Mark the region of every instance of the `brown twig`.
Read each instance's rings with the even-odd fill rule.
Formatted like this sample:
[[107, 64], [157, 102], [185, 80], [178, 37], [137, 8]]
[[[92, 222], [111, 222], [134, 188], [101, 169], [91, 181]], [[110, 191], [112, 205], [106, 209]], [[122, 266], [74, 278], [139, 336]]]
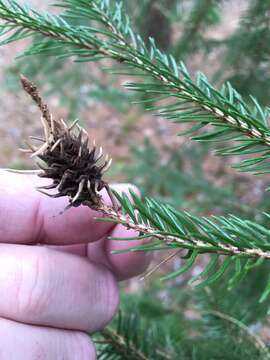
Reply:
[[49, 109], [47, 104], [45, 103], [44, 102], [36, 86], [28, 79], [23, 75], [21, 73], [20, 77], [21, 83], [23, 87], [24, 90], [30, 95], [33, 100], [38, 106], [41, 112], [44, 119], [49, 123], [50, 125], [52, 116]]
[[118, 354], [124, 356], [128, 356], [129, 359], [134, 360], [151, 360], [143, 354], [140, 349], [137, 349], [135, 345], [133, 343], [129, 343], [127, 347], [127, 345], [126, 340], [112, 329], [109, 327], [101, 331], [101, 335], [107, 340], [107, 343], [110, 343]]

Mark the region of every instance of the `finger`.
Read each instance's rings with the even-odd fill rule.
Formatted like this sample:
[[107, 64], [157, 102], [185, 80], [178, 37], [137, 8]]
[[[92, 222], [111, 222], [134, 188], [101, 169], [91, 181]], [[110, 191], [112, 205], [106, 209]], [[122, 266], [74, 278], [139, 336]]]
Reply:
[[[1, 171], [0, 176], [0, 242], [17, 243], [28, 243], [69, 244], [89, 242], [94, 241], [105, 235], [114, 225], [106, 223], [97, 223], [94, 219], [97, 213], [84, 206], [77, 208], [72, 208], [60, 215], [69, 202], [67, 198], [52, 199], [47, 196], [40, 193], [34, 187], [42, 185], [48, 181], [33, 175], [21, 175], [9, 173]], [[104, 193], [104, 201], [108, 202], [108, 196]]]
[[[68, 203], [67, 198], [52, 199], [45, 195], [39, 193], [34, 186], [44, 185], [44, 179], [31, 175], [21, 175], [0, 171], [0, 242], [30, 244], [37, 243], [56, 244], [63, 245], [68, 244], [85, 243], [95, 241], [108, 234], [115, 225], [95, 221], [95, 216], [102, 216], [94, 211], [84, 206], [69, 209], [60, 215]], [[105, 190], [102, 194], [105, 203], [110, 205], [110, 200]], [[122, 185], [122, 191], [127, 190], [128, 185]]]
[[39, 359], [46, 360], [56, 359], [75, 360], [96, 360], [95, 348], [88, 335], [78, 331], [61, 330], [43, 327], [34, 326], [22, 324], [6, 319], [0, 318], [0, 356], [1, 360], [35, 360]]
[[0, 280], [0, 316], [25, 323], [94, 332], [104, 327], [113, 317], [118, 307], [119, 297], [117, 284], [111, 272], [101, 265], [92, 264], [87, 258], [49, 249], [44, 246], [29, 246], [0, 244], [0, 261], [1, 265]]
[[[109, 240], [106, 236], [104, 238], [96, 242], [87, 244], [87, 257], [93, 262], [100, 263], [104, 265], [112, 271], [116, 277], [118, 281], [124, 280], [138, 275], [142, 273], [146, 270], [150, 263], [152, 255], [148, 252], [128, 252], [129, 248], [141, 245], [147, 241], [145, 240], [129, 240], [125, 241]], [[110, 236], [120, 238], [134, 237], [138, 235], [134, 230], [128, 230], [121, 225], [117, 225], [111, 232]], [[119, 250], [127, 250], [126, 252], [119, 254], [113, 252]]]
[[[67, 203], [67, 199], [51, 199], [39, 193], [35, 190], [35, 186], [40, 185], [45, 181], [35, 176], [11, 174], [2, 171], [0, 175], [0, 194], [1, 198], [0, 207], [0, 242], [6, 242], [29, 243], [39, 242], [51, 244], [71, 244], [89, 242], [102, 238], [114, 229], [114, 225], [104, 223], [96, 222], [93, 218], [100, 215], [93, 211], [85, 207], [74, 208], [69, 210], [62, 215], [58, 213], [63, 210]], [[125, 274], [124, 264], [123, 260], [126, 255], [116, 255], [112, 257], [112, 264], [110, 264], [110, 260], [106, 262], [103, 256], [111, 258], [110, 250], [124, 246], [133, 246], [134, 242], [124, 243], [113, 242], [111, 249], [109, 245], [107, 253], [102, 250], [103, 258], [99, 261], [113, 267], [118, 278], [124, 278], [135, 275], [147, 266], [148, 259], [144, 254], [133, 253], [126, 256], [127, 261], [131, 261], [132, 266], [127, 268], [128, 272]], [[127, 192], [131, 185], [119, 185], [113, 187], [118, 191]], [[104, 193], [104, 202], [110, 203], [108, 196]], [[82, 246], [79, 252], [83, 255], [85, 249]], [[117, 226], [115, 232], [122, 228]], [[131, 189], [136, 192], [136, 187]]]
[[[151, 261], [152, 253], [139, 251], [135, 252], [134, 251], [130, 252], [128, 249], [132, 247], [136, 247], [145, 243], [150, 240], [146, 239], [144, 240], [112, 240], [106, 241], [106, 246], [105, 250], [109, 261], [112, 266], [113, 271], [119, 280], [124, 280], [138, 275], [145, 272]], [[139, 234], [133, 230], [129, 230], [119, 225], [112, 230], [111, 237], [120, 238], [136, 237]], [[120, 253], [115, 253], [113, 252], [125, 250], [128, 252]]]

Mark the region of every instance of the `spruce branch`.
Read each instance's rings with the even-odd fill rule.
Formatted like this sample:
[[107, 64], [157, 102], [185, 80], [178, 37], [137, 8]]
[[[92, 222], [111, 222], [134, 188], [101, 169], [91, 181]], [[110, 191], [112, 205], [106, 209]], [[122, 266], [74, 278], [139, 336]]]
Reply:
[[[217, 155], [249, 155], [253, 153], [253, 157], [242, 161], [237, 167], [242, 171], [251, 171], [255, 173], [269, 172], [270, 138], [270, 131], [268, 123], [269, 109], [261, 107], [255, 99], [251, 97], [252, 106], [248, 105], [236, 90], [228, 83], [223, 86], [221, 90], [214, 89], [203, 74], [198, 73], [196, 80], [192, 79], [183, 63], [178, 64], [173, 57], [162, 52], [157, 48], [152, 38], [147, 46], [139, 35], [135, 34], [130, 27], [130, 22], [123, 10], [122, 2], [111, 3], [107, 0], [63, 0], [58, 6], [64, 8], [63, 14], [58, 16], [47, 13], [40, 13], [25, 6], [20, 6], [15, 0], [0, 0], [0, 17], [3, 21], [2, 30], [3, 44], [38, 34], [42, 35], [41, 41], [35, 42], [25, 51], [25, 55], [45, 54], [63, 57], [75, 57], [77, 61], [94, 61], [107, 58], [117, 61], [120, 65], [115, 71], [133, 76], [140, 74], [152, 77], [153, 81], [126, 84], [126, 88], [153, 95], [153, 100], [166, 99], [171, 101], [169, 105], [157, 105], [148, 109], [170, 120], [179, 123], [190, 123], [195, 125], [186, 134], [195, 134], [206, 125], [210, 125], [217, 129], [210, 129], [202, 135], [192, 136], [195, 141], [214, 142], [234, 140], [238, 145], [230, 145], [218, 149]], [[70, 25], [71, 20], [78, 17], [91, 23], [87, 26]]]
[[153, 326], [150, 327], [145, 325], [136, 311], [131, 312], [126, 310], [119, 312], [114, 326], [110, 325], [100, 332], [96, 341], [98, 345], [98, 358], [101, 360], [105, 359], [120, 360], [171, 360], [175, 359], [175, 354], [171, 354], [171, 350], [167, 344], [161, 344], [158, 341], [158, 335], [160, 335]]
[[[154, 238], [160, 240], [169, 247], [180, 247], [189, 250], [197, 250], [200, 252], [214, 252], [221, 255], [240, 256], [251, 258], [255, 258], [270, 259], [270, 245], [267, 245], [267, 239], [263, 239], [265, 234], [262, 233], [262, 248], [254, 247], [249, 244], [242, 242], [243, 247], [239, 246], [238, 242], [247, 238], [248, 230], [244, 238], [241, 238], [240, 233], [241, 226], [251, 227], [250, 236], [250, 240], [252, 240], [252, 226], [256, 225], [253, 230], [255, 232], [257, 224], [247, 221], [246, 223], [239, 218], [234, 216], [227, 218], [217, 217], [213, 216], [214, 222], [207, 218], [199, 218], [185, 212], [178, 212], [170, 206], [161, 204], [154, 200], [149, 198], [142, 200], [133, 193], [131, 193], [133, 203], [129, 201], [125, 194], [120, 195], [114, 192], [121, 204], [128, 213], [124, 214], [104, 205], [99, 207], [99, 211], [103, 212], [110, 219], [142, 234], [144, 238]], [[175, 222], [175, 227], [182, 217], [183, 225], [193, 227], [193, 232], [188, 232], [180, 231], [180, 222], [178, 232], [173, 231], [172, 223]], [[136, 217], [135, 210], [142, 216], [148, 221], [143, 222], [140, 218]], [[222, 235], [222, 230], [219, 230], [219, 225], [223, 226], [229, 232]], [[133, 248], [136, 250], [144, 250], [145, 246], [141, 248]], [[224, 239], [224, 241], [218, 241], [219, 237]], [[270, 231], [265, 229], [269, 233], [266, 235], [270, 236]], [[212, 235], [207, 238], [207, 233]], [[238, 231], [239, 239], [236, 236]], [[196, 224], [201, 225], [196, 228]], [[233, 228], [238, 225], [239, 228]], [[201, 226], [202, 232], [199, 231]]]
[[[126, 195], [111, 191], [109, 185], [103, 179], [103, 175], [111, 163], [107, 156], [104, 161], [102, 149], [96, 152], [96, 146], [88, 147], [88, 133], [74, 122], [69, 128], [64, 121], [60, 122], [54, 119], [34, 84], [23, 76], [22, 83], [24, 89], [38, 105], [45, 119], [43, 118], [44, 138], [41, 145], [38, 149], [29, 143], [29, 152], [46, 164], [38, 164], [41, 169], [39, 176], [48, 178], [53, 181], [51, 185], [45, 186], [38, 190], [52, 197], [68, 196], [69, 200], [69, 207], [84, 205], [96, 210], [103, 214], [102, 221], [108, 221], [123, 224], [126, 228], [135, 230], [140, 234], [134, 239], [152, 239], [152, 242], [128, 249], [128, 251], [143, 251], [174, 250], [179, 253], [179, 249], [187, 249], [185, 264], [179, 269], [167, 275], [162, 279], [170, 279], [185, 273], [193, 266], [199, 255], [206, 253], [211, 254], [209, 263], [199, 276], [194, 277], [190, 282], [198, 282], [203, 279], [198, 286], [203, 286], [215, 282], [230, 268], [234, 268], [232, 276], [229, 282], [229, 287], [233, 287], [250, 269], [258, 266], [263, 262], [270, 259], [270, 229], [248, 220], [243, 220], [235, 216], [225, 217], [212, 216], [212, 218], [197, 217], [186, 212], [176, 210], [172, 207], [149, 198], [142, 199], [130, 191], [130, 198]], [[111, 207], [105, 205], [99, 193], [105, 187], [112, 201]], [[261, 297], [262, 302], [270, 293], [270, 281]], [[57, 189], [56, 195], [48, 193], [43, 190]]]
[[[253, 325], [247, 325], [242, 321], [228, 313], [211, 309], [206, 311], [196, 307], [197, 320], [185, 319], [185, 310], [190, 310], [190, 302], [183, 304], [174, 292], [172, 297], [174, 301], [157, 305], [161, 301], [152, 289], [151, 293], [144, 292], [136, 298], [132, 295], [123, 300], [124, 306], [114, 322], [94, 338], [97, 348], [98, 358], [102, 360], [108, 359], [115, 360], [169, 360], [194, 358], [199, 359], [216, 359], [224, 351], [224, 359], [244, 359], [248, 358], [269, 359], [270, 354], [267, 346], [259, 336], [254, 333]], [[139, 316], [142, 307], [149, 310], [143, 317]], [[153, 309], [160, 311], [157, 316], [152, 314]], [[175, 308], [175, 297], [181, 303]], [[198, 306], [203, 305], [199, 300]], [[172, 294], [168, 289], [168, 295]]]
[[252, 332], [251, 329], [242, 322], [235, 318], [229, 315], [219, 311], [213, 310], [209, 311], [207, 311], [203, 312], [203, 315], [216, 317], [226, 321], [226, 322], [230, 323], [239, 328], [240, 331], [250, 339], [250, 340], [259, 351], [260, 353], [264, 354], [265, 358], [265, 360], [270, 360], [270, 353], [268, 348], [261, 338]]
[[[123, 357], [124, 359], [137, 360], [149, 360], [149, 358], [145, 356], [145, 354], [133, 344], [128, 343], [127, 347], [126, 339], [118, 333], [109, 327], [105, 328], [102, 332], [101, 330], [101, 336], [105, 339], [106, 348], [102, 351], [107, 353], [108, 351], [107, 347], [109, 345], [112, 349], [113, 347], [114, 354], [116, 354], [119, 356]], [[102, 358], [102, 353], [100, 356], [101, 360]]]

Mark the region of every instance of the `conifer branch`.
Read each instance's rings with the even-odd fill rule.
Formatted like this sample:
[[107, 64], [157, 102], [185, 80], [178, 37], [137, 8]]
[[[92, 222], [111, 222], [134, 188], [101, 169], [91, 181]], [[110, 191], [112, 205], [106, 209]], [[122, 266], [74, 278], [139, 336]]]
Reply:
[[125, 338], [108, 326], [107, 328], [102, 331], [101, 330], [101, 335], [104, 339], [105, 340], [105, 344], [109, 345], [113, 348], [114, 352], [115, 355], [119, 355], [125, 358], [125, 359], [136, 360], [150, 360], [144, 353], [133, 344], [131, 342], [127, 347], [127, 343]]
[[[216, 224], [205, 218], [200, 219], [184, 212], [178, 212], [174, 209], [168, 206], [160, 204], [152, 199], [146, 198], [144, 203], [133, 193], [133, 200], [136, 204], [128, 203], [128, 200], [123, 193], [121, 198], [116, 192], [115, 194], [121, 201], [122, 207], [124, 201], [129, 207], [129, 213], [133, 210], [137, 210], [141, 216], [147, 212], [149, 217], [147, 224], [142, 221], [139, 221], [134, 212], [132, 218], [127, 213], [126, 215], [114, 209], [103, 205], [98, 208], [98, 211], [102, 212], [107, 218], [112, 220], [138, 232], [146, 238], [154, 238], [162, 241], [162, 244], [167, 245], [169, 250], [170, 247], [178, 247], [189, 250], [192, 249], [202, 252], [213, 252], [220, 255], [235, 256], [240, 256], [257, 259], [259, 258], [266, 259], [270, 259], [270, 245], [263, 245], [264, 249], [247, 247], [242, 247], [237, 244], [238, 239], [235, 235], [230, 237], [227, 233], [228, 243], [217, 240], [219, 236], [217, 229], [215, 243], [212, 249], [211, 244], [211, 237], [207, 238], [208, 231], [212, 233]], [[151, 226], [150, 223], [156, 223], [152, 220], [163, 212], [163, 220], [168, 226], [172, 219], [175, 215], [175, 223], [181, 216], [184, 221], [190, 221], [190, 226], [197, 221], [206, 227], [202, 230], [205, 234], [202, 241], [199, 239], [203, 237], [198, 227], [196, 230], [196, 223], [193, 232], [184, 234], [162, 230], [159, 226]], [[232, 218], [226, 218], [226, 222], [231, 226], [231, 231], [238, 222], [244, 226], [246, 223], [239, 218], [233, 216]], [[218, 228], [218, 223], [222, 224], [223, 219], [218, 217], [213, 217]], [[270, 241], [270, 230], [264, 229], [268, 234]], [[240, 226], [234, 230], [239, 232], [240, 239]], [[144, 248], [134, 248], [134, 250], [144, 250]], [[247, 221], [250, 226], [255, 225], [251, 222]], [[147, 203], [152, 207], [148, 208]], [[107, 219], [101, 219], [103, 222]], [[179, 222], [179, 225], [185, 226]]]
[[[189, 281], [201, 287], [217, 281], [229, 268], [232, 273], [228, 285], [231, 289], [245, 276], [248, 271], [260, 265], [270, 258], [270, 229], [248, 220], [243, 220], [235, 216], [225, 217], [213, 216], [209, 218], [194, 216], [186, 212], [178, 211], [170, 206], [148, 198], [142, 200], [136, 194], [131, 193], [131, 201], [126, 194], [113, 193], [121, 205], [121, 211], [116, 211], [103, 205], [98, 208], [106, 217], [99, 220], [104, 221], [112, 221], [122, 224], [128, 228], [136, 230], [140, 235], [133, 239], [142, 239], [147, 238], [153, 240], [146, 244], [130, 248], [125, 251], [150, 251], [173, 250], [187, 249], [186, 263], [174, 272], [167, 275], [162, 279], [170, 279], [180, 275], [189, 270], [194, 264], [199, 255], [206, 253], [210, 254], [210, 261], [202, 272]], [[264, 301], [270, 293], [270, 283], [268, 283], [259, 301]], [[129, 237], [124, 240], [133, 240]], [[123, 240], [118, 238], [112, 240]], [[270, 215], [265, 214], [269, 219]]]
[[107, 359], [118, 360], [173, 360], [175, 354], [171, 354], [171, 350], [167, 344], [159, 344], [157, 341], [157, 334], [153, 326], [150, 327], [145, 325], [141, 320], [134, 308], [132, 312], [126, 310], [118, 312], [118, 316], [115, 322], [115, 326], [111, 325], [107, 327], [102, 331], [100, 333], [96, 341], [99, 345], [98, 350], [98, 357], [100, 360]]
[[[268, 123], [269, 109], [261, 107], [255, 99], [251, 97], [254, 107], [247, 105], [240, 95], [230, 84], [226, 84], [220, 91], [213, 88], [204, 75], [199, 73], [196, 80], [192, 80], [183, 63], [178, 64], [171, 55], [167, 55], [159, 50], [151, 38], [148, 47], [140, 37], [132, 31], [129, 20], [123, 11], [121, 2], [111, 3], [107, 0], [64, 0], [58, 5], [64, 8], [63, 14], [58, 16], [46, 13], [42, 14], [25, 6], [20, 6], [15, 0], [0, 0], [0, 18], [5, 21], [2, 27], [2, 34], [5, 38], [2, 44], [7, 43], [38, 34], [43, 35], [43, 41], [34, 42], [24, 55], [45, 54], [64, 57], [74, 57], [79, 61], [94, 61], [106, 58], [114, 59], [121, 65], [116, 71], [126, 73], [132, 76], [138, 75], [138, 71], [145, 76], [150, 76], [156, 81], [141, 83], [130, 83], [126, 85], [128, 89], [154, 95], [152, 100], [166, 99], [170, 100], [170, 104], [164, 106], [158, 105], [149, 109], [172, 121], [182, 123], [194, 123], [193, 127], [186, 133], [193, 134], [207, 125], [211, 125], [217, 129], [208, 131], [201, 135], [193, 136], [194, 140], [215, 142], [231, 140], [237, 141], [237, 145], [229, 145], [216, 151], [220, 155], [240, 155], [258, 154], [241, 162], [238, 166], [241, 171], [251, 171], [257, 173], [269, 172], [270, 136], [270, 131]], [[71, 26], [69, 20], [79, 17], [90, 22], [92, 26]]]
[[[200, 218], [185, 212], [178, 211], [171, 207], [148, 198], [144, 201], [131, 192], [132, 201], [125, 194], [111, 193], [109, 186], [102, 178], [103, 174], [111, 164], [107, 156], [102, 162], [102, 149], [97, 151], [95, 144], [91, 150], [88, 145], [88, 137], [86, 131], [77, 125], [76, 122], [69, 127], [63, 121], [59, 122], [53, 119], [47, 106], [40, 96], [35, 86], [23, 77], [22, 81], [24, 89], [28, 92], [39, 107], [43, 116], [44, 137], [42, 146], [38, 149], [29, 144], [29, 151], [35, 156], [44, 161], [47, 166], [39, 165], [43, 171], [39, 175], [53, 180], [52, 184], [42, 189], [57, 189], [58, 193], [54, 194], [44, 193], [52, 197], [68, 196], [71, 206], [85, 205], [102, 213], [106, 216], [107, 220], [122, 224], [128, 228], [136, 230], [141, 234], [135, 239], [152, 238], [152, 242], [138, 247], [129, 249], [129, 251], [148, 251], [174, 249], [178, 251], [185, 248], [188, 252], [185, 257], [187, 260], [184, 266], [163, 278], [168, 279], [182, 274], [191, 268], [200, 254], [207, 253], [211, 255], [210, 262], [200, 275], [191, 281], [197, 281], [202, 278], [206, 278], [199, 285], [205, 285], [218, 280], [232, 264], [235, 270], [228, 286], [233, 287], [251, 268], [256, 267], [266, 260], [270, 258], [270, 230], [253, 222], [233, 216], [227, 217]], [[99, 193], [105, 187], [114, 204], [112, 208], [105, 206]], [[270, 293], [270, 282], [261, 298], [262, 302]], [[163, 83], [167, 77], [171, 78], [171, 74], [167, 71], [165, 75], [157, 75]], [[118, 28], [112, 24], [110, 33], [117, 34]], [[137, 50], [133, 48], [134, 61], [138, 61]], [[115, 197], [121, 205], [120, 211], [115, 203]], [[109, 20], [102, 15], [102, 21], [108, 24]], [[120, 46], [118, 38], [116, 46]], [[142, 88], [149, 85], [141, 84]], [[151, 69], [152, 63], [147, 66]], [[128, 48], [127, 44], [121, 46]], [[209, 107], [209, 112], [214, 110]], [[187, 82], [189, 86], [193, 82]]]
[[[230, 265], [235, 264], [235, 273], [230, 282], [230, 286], [234, 285], [248, 270], [259, 265], [264, 261], [270, 258], [270, 230], [253, 222], [232, 216], [228, 217], [199, 218], [185, 212], [178, 211], [168, 205], [162, 204], [150, 198], [143, 200], [131, 191], [131, 199], [126, 195], [111, 191], [110, 187], [103, 179], [104, 173], [111, 164], [107, 156], [104, 161], [102, 149], [97, 150], [95, 144], [92, 148], [88, 146], [89, 140], [87, 132], [75, 123], [68, 127], [64, 121], [58, 121], [54, 119], [42, 98], [35, 85], [26, 78], [22, 77], [22, 85], [24, 89], [31, 97], [41, 110], [44, 133], [42, 145], [38, 148], [28, 143], [29, 151], [37, 158], [42, 160], [46, 164], [38, 164], [41, 169], [39, 176], [48, 178], [52, 180], [52, 184], [38, 189], [43, 193], [54, 198], [58, 197], [67, 196], [69, 200], [69, 207], [84, 205], [96, 210], [105, 215], [101, 220], [123, 224], [126, 228], [136, 230], [140, 235], [134, 239], [151, 238], [152, 242], [127, 250], [131, 251], [150, 251], [175, 249], [178, 253], [180, 248], [188, 251], [186, 256], [187, 260], [184, 266], [176, 271], [164, 277], [164, 279], [172, 278], [189, 270], [200, 254], [207, 253], [212, 255], [210, 262], [200, 277], [207, 275], [205, 280], [199, 285], [211, 283], [220, 278]], [[99, 193], [104, 187], [112, 201], [112, 207], [105, 206]], [[262, 296], [263, 301], [270, 292], [270, 284]], [[43, 191], [56, 189], [58, 193], [52, 194]], [[225, 259], [219, 267], [219, 260], [221, 256]]]
[[212, 311], [207, 311], [203, 312], [203, 315], [211, 315], [226, 321], [232, 324], [237, 327], [246, 335], [250, 338], [250, 340], [255, 346], [259, 351], [265, 355], [265, 360], [270, 360], [270, 353], [268, 348], [261, 338], [252, 332], [249, 327], [244, 324], [244, 323], [229, 315], [215, 310], [210, 310]]
[[[103, 360], [107, 359], [116, 360], [174, 360], [180, 358], [190, 359], [193, 353], [192, 349], [197, 348], [199, 355], [201, 350], [203, 354], [203, 359], [214, 358], [219, 355], [222, 345], [226, 347], [230, 344], [230, 351], [224, 352], [224, 359], [242, 359], [242, 355], [245, 360], [249, 355], [252, 358], [268, 360], [270, 357], [269, 349], [262, 339], [254, 333], [254, 329], [238, 319], [226, 313], [212, 309], [208, 311], [197, 309], [199, 318], [195, 322], [189, 321], [187, 324], [183, 318], [183, 313], [187, 310], [185, 306], [180, 308], [176, 308], [170, 303], [161, 308], [166, 313], [159, 319], [145, 316], [142, 320], [134, 308], [139, 306], [146, 305], [156, 307], [155, 301], [153, 301], [153, 294], [151, 294], [151, 299], [152, 303], [149, 305], [146, 301], [144, 292], [140, 297], [140, 301], [135, 300], [135, 304], [130, 298], [127, 298], [129, 305], [124, 306], [113, 324], [109, 326], [97, 336], [94, 340], [97, 345], [98, 359]], [[215, 329], [215, 338], [219, 353], [214, 351], [214, 355], [211, 351], [215, 346], [211, 341], [213, 338], [213, 329]], [[205, 354], [209, 348], [212, 357]], [[203, 344], [207, 345], [207, 350], [203, 348]], [[245, 350], [241, 351], [240, 343]], [[173, 297], [175, 301], [175, 293]], [[161, 331], [165, 329], [164, 333]], [[168, 330], [169, 327], [172, 331]]]

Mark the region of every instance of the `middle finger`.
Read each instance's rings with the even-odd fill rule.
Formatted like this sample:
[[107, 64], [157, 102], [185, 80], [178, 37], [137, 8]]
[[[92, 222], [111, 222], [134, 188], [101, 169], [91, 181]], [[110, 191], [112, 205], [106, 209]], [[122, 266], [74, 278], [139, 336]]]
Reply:
[[117, 310], [119, 297], [117, 284], [111, 272], [101, 265], [93, 264], [86, 258], [40, 246], [31, 246], [7, 244], [0, 244], [0, 261], [1, 265], [0, 280], [0, 316], [25, 323], [93, 332], [102, 328], [109, 322]]

